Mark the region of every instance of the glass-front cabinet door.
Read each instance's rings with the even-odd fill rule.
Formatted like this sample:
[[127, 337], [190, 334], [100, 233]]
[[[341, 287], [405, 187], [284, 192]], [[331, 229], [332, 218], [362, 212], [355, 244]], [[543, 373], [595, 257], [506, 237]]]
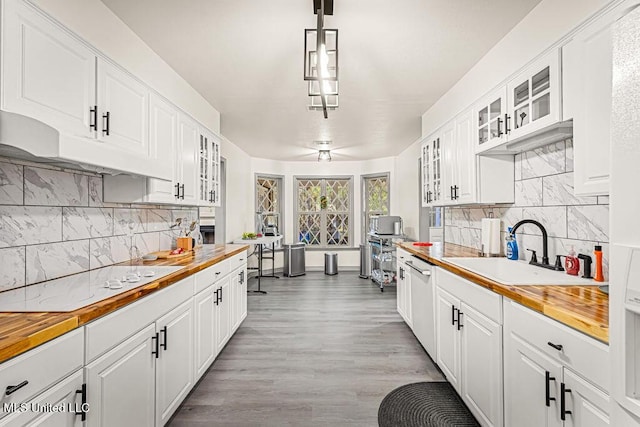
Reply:
[[430, 205], [438, 205], [442, 200], [442, 181], [441, 164], [442, 162], [441, 139], [439, 134], [433, 137], [431, 141], [431, 149], [432, 153], [431, 164], [432, 188], [432, 194], [430, 200]]
[[220, 199], [221, 195], [220, 188], [220, 175], [221, 171], [220, 158], [220, 141], [214, 136], [211, 141], [212, 143], [212, 158], [211, 191], [210, 197], [211, 203], [215, 206], [220, 206]]
[[476, 123], [476, 132], [474, 133], [475, 143], [475, 152], [479, 153], [499, 145], [506, 141], [506, 122], [507, 88], [504, 86], [499, 89], [491, 93], [478, 103], [474, 109], [474, 123]]
[[508, 116], [509, 122], [507, 127], [508, 137], [510, 141], [559, 121], [561, 113], [560, 109], [561, 83], [559, 66], [560, 62], [560, 49], [555, 49], [533, 64], [507, 85], [508, 109]]
[[211, 180], [212, 172], [212, 168], [211, 161], [212, 157], [211, 148], [211, 142], [209, 136], [201, 132], [199, 136], [198, 179], [199, 186], [198, 197], [199, 204], [203, 204], [205, 205], [210, 203]]
[[422, 142], [421, 149], [421, 172], [422, 186], [421, 184], [422, 192], [422, 207], [429, 206], [432, 193], [431, 180], [431, 151], [430, 138]]

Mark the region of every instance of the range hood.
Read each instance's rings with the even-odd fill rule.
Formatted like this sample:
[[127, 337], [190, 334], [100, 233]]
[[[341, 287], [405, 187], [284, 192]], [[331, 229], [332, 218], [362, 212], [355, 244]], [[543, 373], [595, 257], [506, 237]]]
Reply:
[[542, 147], [553, 143], [562, 141], [573, 136], [573, 120], [567, 120], [569, 121], [559, 122], [544, 128], [498, 146], [478, 154], [481, 155], [516, 154]]
[[42, 122], [27, 116], [0, 110], [0, 155], [40, 163], [52, 165], [64, 168], [80, 169], [102, 174], [115, 175], [123, 174], [149, 177], [164, 180], [172, 180], [172, 171], [159, 161], [153, 161], [136, 154], [123, 153], [121, 148], [111, 146], [107, 143], [89, 138], [66, 134]]

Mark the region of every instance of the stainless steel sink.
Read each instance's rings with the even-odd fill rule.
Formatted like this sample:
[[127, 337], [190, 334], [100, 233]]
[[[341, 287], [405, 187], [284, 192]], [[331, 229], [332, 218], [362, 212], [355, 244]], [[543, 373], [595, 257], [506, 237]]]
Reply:
[[444, 261], [492, 280], [507, 285], [602, 285], [602, 282], [596, 282], [590, 279], [584, 279], [578, 276], [574, 276], [568, 275], [564, 272], [559, 272], [534, 266], [525, 261], [515, 261], [504, 258], [443, 258]]

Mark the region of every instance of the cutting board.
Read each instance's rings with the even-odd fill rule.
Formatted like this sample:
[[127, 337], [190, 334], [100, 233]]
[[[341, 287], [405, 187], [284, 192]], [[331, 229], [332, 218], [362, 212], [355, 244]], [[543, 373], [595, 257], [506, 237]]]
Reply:
[[180, 254], [171, 255], [172, 251], [168, 250], [164, 251], [160, 251], [150, 253], [158, 257], [158, 259], [171, 259], [182, 258], [184, 257], [193, 255], [193, 251], [187, 251]]

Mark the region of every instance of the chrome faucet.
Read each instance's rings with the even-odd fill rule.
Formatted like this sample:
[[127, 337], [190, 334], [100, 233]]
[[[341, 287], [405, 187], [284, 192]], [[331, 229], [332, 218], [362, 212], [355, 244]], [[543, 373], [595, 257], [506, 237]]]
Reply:
[[548, 235], [544, 226], [537, 221], [530, 219], [525, 219], [518, 222], [512, 227], [510, 235], [514, 238], [516, 230], [523, 224], [532, 224], [537, 226], [541, 230], [543, 242], [543, 254], [541, 263], [537, 262], [536, 250], [528, 249], [533, 253], [529, 264], [541, 267], [558, 271], [564, 271], [559, 254], [556, 259], [555, 265], [549, 265], [548, 248]]

